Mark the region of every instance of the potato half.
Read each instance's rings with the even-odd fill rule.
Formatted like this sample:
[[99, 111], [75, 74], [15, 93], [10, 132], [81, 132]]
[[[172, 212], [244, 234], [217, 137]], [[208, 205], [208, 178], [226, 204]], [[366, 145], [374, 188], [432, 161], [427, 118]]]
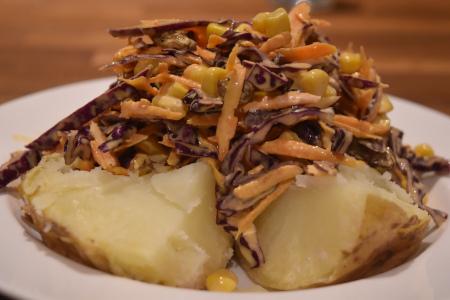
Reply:
[[113, 175], [98, 168], [89, 172], [73, 170], [64, 164], [64, 159], [59, 155], [55, 154], [43, 157], [39, 165], [27, 174], [21, 187], [26, 203], [26, 207], [47, 246], [67, 257], [110, 273], [147, 282], [190, 288], [204, 288], [206, 276], [218, 269], [224, 268], [233, 253], [231, 237], [216, 225], [215, 194], [215, 184], [211, 168], [205, 163], [196, 163], [167, 173], [151, 174], [141, 177], [133, 175], [129, 177]]
[[417, 249], [425, 235], [430, 221], [429, 215], [414, 205], [412, 200], [405, 191], [374, 170], [366, 166], [354, 168], [341, 167], [339, 176], [314, 177], [303, 175], [297, 176], [297, 185], [293, 185], [278, 199], [271, 204], [255, 221], [259, 239], [266, 261], [262, 267], [251, 269], [241, 260], [249, 276], [257, 283], [267, 288], [286, 290], [306, 288], [333, 284], [357, 279], [369, 276], [388, 270], [401, 264]]

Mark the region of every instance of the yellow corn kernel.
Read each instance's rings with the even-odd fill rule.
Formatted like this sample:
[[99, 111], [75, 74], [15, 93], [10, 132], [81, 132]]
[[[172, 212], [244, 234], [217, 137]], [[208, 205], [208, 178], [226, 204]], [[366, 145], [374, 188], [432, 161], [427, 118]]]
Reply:
[[286, 139], [290, 140], [299, 141], [301, 142], [301, 140], [296, 133], [293, 132], [289, 130], [285, 131], [278, 137], [281, 139]]
[[196, 64], [191, 64], [184, 70], [183, 75], [185, 77], [192, 80], [200, 83], [202, 80], [204, 74], [208, 67], [202, 65]]
[[252, 28], [249, 24], [245, 23], [243, 23], [238, 26], [238, 27], [233, 30], [236, 32], [243, 32], [247, 30], [251, 30]]
[[276, 35], [286, 31], [290, 32], [290, 23], [287, 11], [283, 8], [278, 8], [273, 12], [267, 15], [266, 20], [266, 33], [267, 37], [272, 37]]
[[233, 292], [236, 288], [238, 283], [238, 279], [236, 275], [231, 271], [227, 269], [221, 269], [209, 275], [206, 279], [206, 288], [211, 291], [226, 292]]
[[428, 202], [428, 193], [426, 193], [423, 198], [422, 201], [422, 203], [426, 205]]
[[266, 31], [266, 22], [267, 16], [271, 13], [267, 12], [261, 12], [263, 13], [258, 13], [252, 20], [252, 25], [253, 29], [262, 33], [265, 33]]
[[384, 114], [393, 110], [393, 106], [391, 102], [388, 97], [384, 94], [383, 95], [381, 100], [380, 107], [378, 113], [380, 114]]
[[426, 143], [424, 143], [417, 145], [413, 150], [416, 155], [422, 157], [431, 157], [435, 155], [434, 151], [430, 145]]
[[227, 74], [227, 72], [225, 69], [217, 67], [209, 67], [205, 72], [201, 82], [201, 87], [203, 91], [207, 94], [212, 97], [215, 97], [219, 96], [218, 87], [218, 81], [225, 78]]
[[340, 73], [351, 74], [356, 72], [360, 69], [361, 65], [361, 60], [360, 55], [359, 53], [355, 53], [343, 51], [340, 55], [339, 59], [340, 67]]
[[402, 178], [401, 181], [401, 187], [406, 190], [407, 188], [407, 180], [404, 178]]
[[385, 115], [387, 114], [378, 114], [371, 123], [376, 124], [390, 127], [390, 119]]
[[168, 96], [174, 97], [180, 99], [182, 99], [184, 96], [189, 90], [187, 87], [180, 83], [176, 81], [175, 81], [172, 83], [167, 85], [167, 88], [163, 91], [161, 92]]
[[302, 91], [312, 94], [320, 96], [324, 94], [328, 86], [329, 82], [329, 75], [325, 71], [318, 69], [313, 69], [304, 74], [301, 78], [300, 87]]
[[210, 35], [214, 34], [215, 35], [220, 36], [226, 32], [229, 28], [225, 26], [221, 25], [217, 23], [210, 23], [206, 28], [206, 40], [208, 40]]
[[156, 136], [149, 136], [149, 138], [139, 143], [134, 146], [136, 148], [140, 151], [145, 153], [149, 155], [162, 154], [167, 154], [167, 148], [161, 144], [159, 142]]
[[325, 93], [321, 96], [326, 97], [332, 97], [337, 96], [337, 92], [336, 89], [335, 89], [329, 85], [326, 88]]
[[150, 60], [138, 60], [138, 61], [134, 68], [134, 74], [137, 74], [142, 71], [149, 65], [151, 65], [156, 69], [159, 63], [158, 61], [149, 59]]
[[182, 101], [182, 100], [177, 98], [165, 95], [158, 95], [153, 98], [152, 103], [155, 106], [167, 108], [174, 112], [180, 112], [185, 114], [187, 111], [187, 107]]

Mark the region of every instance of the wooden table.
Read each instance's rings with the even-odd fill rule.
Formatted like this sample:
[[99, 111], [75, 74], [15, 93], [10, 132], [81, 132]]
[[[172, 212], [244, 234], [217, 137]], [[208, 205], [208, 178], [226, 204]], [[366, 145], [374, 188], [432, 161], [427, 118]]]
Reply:
[[[37, 91], [68, 83], [112, 75], [97, 71], [100, 66], [109, 62], [114, 51], [124, 45], [124, 41], [110, 37], [104, 30], [109, 28], [133, 25], [142, 19], [166, 18], [195, 19], [215, 19], [230, 17], [240, 20], [250, 20], [257, 12], [274, 10], [277, 6], [273, 0], [135, 0], [132, 5], [117, 0], [80, 0], [76, 1], [42, 0], [15, 0], [2, 3], [0, 22], [0, 103]], [[375, 59], [375, 65], [384, 82], [390, 85], [388, 93], [415, 101], [450, 115], [450, 0], [428, 0], [414, 3], [408, 0], [335, 0], [333, 7], [325, 11], [317, 11], [312, 15], [332, 22], [332, 27], [324, 29], [329, 35], [333, 43], [344, 49], [350, 41], [357, 47], [363, 44], [367, 53]]]

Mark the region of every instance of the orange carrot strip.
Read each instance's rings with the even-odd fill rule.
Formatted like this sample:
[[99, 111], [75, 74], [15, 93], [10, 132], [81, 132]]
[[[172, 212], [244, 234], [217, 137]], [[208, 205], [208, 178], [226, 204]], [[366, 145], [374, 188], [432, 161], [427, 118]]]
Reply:
[[94, 140], [90, 142], [93, 156], [94, 159], [103, 169], [116, 175], [122, 175], [129, 176], [128, 171], [124, 168], [120, 167], [117, 157], [114, 152], [109, 152], [105, 153], [99, 150], [98, 147], [101, 144], [96, 140]]
[[[152, 83], [161, 82], [169, 82], [176, 81], [190, 88], [201, 88], [201, 84], [197, 82], [184, 77], [181, 77], [176, 75], [165, 73], [161, 73], [149, 79], [146, 79], [148, 84]], [[142, 78], [144, 77], [139, 77]]]
[[275, 51], [280, 53], [284, 56], [284, 60], [287, 62], [301, 61], [306, 60], [319, 58], [328, 55], [336, 53], [337, 49], [334, 45], [329, 44], [325, 43], [315, 42], [309, 45], [291, 48], [281, 48]]
[[278, 139], [266, 142], [259, 149], [267, 154], [271, 154], [280, 155], [299, 158], [302, 159], [322, 161], [328, 161], [333, 163], [337, 163], [348, 166], [353, 167], [357, 165], [358, 161], [352, 157], [348, 157], [332, 151], [327, 150], [317, 146], [313, 146], [305, 143], [293, 140], [283, 139]]
[[197, 26], [199, 27], [194, 27], [186, 28], [183, 30], [187, 32], [191, 31], [194, 32], [195, 36], [195, 40], [199, 46], [204, 48], [205, 47], [207, 46], [206, 33], [206, 26]]
[[180, 162], [181, 157], [180, 155], [176, 153], [175, 148], [171, 149], [171, 150], [167, 159], [167, 164], [170, 166], [174, 166]]
[[189, 116], [186, 121], [187, 124], [192, 125], [198, 127], [206, 127], [217, 126], [218, 121], [220, 114], [216, 113], [214, 114], [197, 114]]
[[131, 85], [140, 90], [148, 91], [151, 95], [155, 96], [159, 94], [159, 90], [149, 84], [151, 83], [149, 79], [145, 77], [139, 77], [135, 79], [125, 79], [121, 77], [118, 78], [118, 79], [127, 83]]
[[[197, 44], [196, 51], [197, 49], [197, 54], [201, 57], [205, 59], [210, 61], [214, 61], [215, 59], [215, 53], [204, 48], [200, 47]], [[203, 61], [200, 61], [196, 63], [199, 64]]]
[[223, 188], [224, 188], [223, 181], [224, 183], [225, 178], [223, 174], [219, 171], [220, 166], [218, 161], [216, 159], [204, 157], [205, 158], [201, 158], [201, 160], [208, 164], [213, 170], [214, 177], [217, 184], [218, 185]]
[[137, 133], [135, 133], [124, 142], [118, 147], [113, 151], [118, 152], [122, 150], [133, 146], [139, 143], [148, 139], [148, 135], [141, 134]]
[[372, 58], [368, 58], [365, 51], [363, 47], [360, 48], [360, 53], [361, 65], [359, 70], [360, 76], [360, 77], [364, 79], [373, 80], [374, 78], [372, 77], [376, 74], [373, 70], [373, 66], [374, 62]]
[[303, 173], [302, 167], [295, 165], [285, 165], [270, 171], [262, 175], [257, 179], [236, 187], [232, 193], [241, 199], [246, 200], [264, 192], [269, 188], [276, 185], [281, 182], [293, 178], [297, 175]]
[[166, 133], [163, 137], [162, 141], [158, 142], [161, 144], [167, 147], [173, 148], [174, 146], [175, 148], [175, 143], [169, 139], [167, 134]]
[[114, 174], [118, 175], [122, 175], [129, 176], [128, 171], [124, 168], [121, 167], [118, 159], [116, 154], [111, 151], [105, 153], [99, 150], [98, 147], [107, 140], [107, 136], [103, 133], [95, 122], [91, 122], [90, 127], [90, 132], [94, 139], [94, 140], [90, 142], [92, 154], [95, 161], [105, 170]]
[[120, 116], [127, 119], [132, 118], [157, 118], [173, 120], [178, 120], [182, 119], [185, 115], [180, 112], [174, 112], [169, 109], [156, 106], [152, 105], [149, 100], [143, 98], [138, 102], [132, 101], [130, 100], [121, 102], [121, 112]]
[[284, 193], [294, 180], [287, 180], [282, 182], [278, 186], [273, 192], [261, 199], [259, 203], [249, 212], [244, 215], [238, 222], [238, 230], [236, 236], [237, 239], [243, 231], [248, 229], [257, 217], [275, 200]]
[[237, 57], [238, 52], [240, 45], [240, 43], [237, 43], [233, 48], [229, 55], [226, 67], [226, 69], [229, 73], [230, 72], [233, 70], [236, 63], [236, 60], [240, 60]]
[[291, 28], [291, 34], [293, 38], [291, 44], [294, 47], [301, 45], [302, 36], [301, 32], [303, 27], [305, 23], [309, 23], [310, 19], [310, 9], [311, 11], [310, 5], [304, 1], [300, 1], [295, 7], [291, 8], [288, 14], [289, 19]]
[[290, 32], [285, 32], [278, 34], [270, 38], [265, 42], [260, 45], [259, 50], [266, 54], [268, 54], [273, 51], [277, 49], [282, 47], [286, 47], [289, 42], [290, 42], [292, 38]]
[[296, 105], [313, 105], [319, 102], [322, 97], [306, 93], [292, 91], [281, 95], [274, 97], [265, 96], [245, 104], [242, 108], [245, 113], [251, 110], [261, 109], [262, 110], [274, 110], [288, 107]]
[[105, 134], [103, 132], [99, 127], [97, 123], [93, 122], [91, 122], [90, 125], [90, 133], [96, 141], [100, 144], [106, 142], [107, 138]]
[[378, 139], [380, 138], [380, 136], [385, 134], [389, 131], [390, 127], [388, 126], [377, 124], [373, 124], [364, 120], [360, 120], [354, 117], [341, 115], [336, 113], [333, 124], [340, 126], [352, 132], [355, 136], [359, 137], [363, 137], [364, 134]]
[[229, 151], [230, 141], [234, 136], [237, 127], [238, 119], [234, 114], [239, 102], [246, 73], [246, 69], [240, 65], [236, 65], [233, 71], [231, 71], [228, 75], [230, 79], [228, 87], [223, 100], [224, 104], [218, 121], [216, 132], [219, 148], [219, 160], [222, 160]]
[[213, 34], [211, 34], [208, 40], [207, 48], [215, 48], [216, 46], [217, 45], [226, 41], [226, 39], [217, 35]]

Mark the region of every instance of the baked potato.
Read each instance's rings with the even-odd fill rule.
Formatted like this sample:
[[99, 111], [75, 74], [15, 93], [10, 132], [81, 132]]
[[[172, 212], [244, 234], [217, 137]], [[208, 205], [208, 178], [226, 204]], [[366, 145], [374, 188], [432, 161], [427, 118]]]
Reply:
[[233, 253], [231, 237], [215, 224], [216, 213], [214, 188], [215, 184], [210, 167], [203, 163], [195, 163], [174, 171], [143, 176], [117, 176], [99, 168], [89, 172], [73, 170], [70, 166], [66, 166], [62, 155], [54, 154], [43, 157], [39, 165], [27, 173], [21, 187], [26, 204], [26, 211], [30, 214], [46, 245], [57, 252], [79, 262], [113, 274], [148, 282], [180, 287], [200, 289], [204, 287], [207, 275], [226, 266]]
[[367, 166], [353, 168], [341, 166], [338, 176], [315, 177], [304, 175], [297, 176], [297, 184], [292, 186], [279, 198], [275, 201], [256, 219], [255, 224], [258, 231], [258, 238], [266, 260], [262, 267], [250, 269], [244, 259], [240, 259], [249, 276], [257, 283], [267, 288], [282, 290], [300, 289], [333, 284], [358, 279], [379, 273], [393, 268], [404, 262], [418, 247], [426, 233], [431, 217], [423, 210], [414, 205], [409, 195], [397, 185]]

